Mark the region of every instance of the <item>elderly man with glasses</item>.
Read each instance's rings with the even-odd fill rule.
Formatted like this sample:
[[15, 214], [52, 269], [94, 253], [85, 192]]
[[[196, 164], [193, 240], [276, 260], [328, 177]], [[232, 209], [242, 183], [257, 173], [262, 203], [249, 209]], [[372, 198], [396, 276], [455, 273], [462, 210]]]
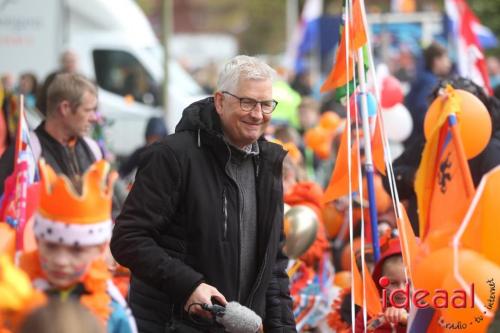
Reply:
[[251, 309], [263, 319], [261, 330], [268, 332], [296, 332], [291, 306], [288, 277], [285, 271], [287, 259], [281, 251], [283, 211], [282, 164], [286, 153], [280, 146], [266, 141], [262, 136], [277, 104], [272, 95], [272, 83], [276, 73], [267, 64], [253, 57], [237, 56], [226, 64], [219, 76], [217, 91], [214, 96], [197, 102], [187, 107], [175, 133], [159, 143], [152, 145], [143, 155], [135, 183], [115, 227], [111, 244], [112, 252], [118, 262], [131, 269], [130, 304], [141, 332], [224, 332], [223, 328], [213, 323], [210, 313], [204, 310], [201, 305], [217, 303], [223, 305], [231, 301], [239, 302]]

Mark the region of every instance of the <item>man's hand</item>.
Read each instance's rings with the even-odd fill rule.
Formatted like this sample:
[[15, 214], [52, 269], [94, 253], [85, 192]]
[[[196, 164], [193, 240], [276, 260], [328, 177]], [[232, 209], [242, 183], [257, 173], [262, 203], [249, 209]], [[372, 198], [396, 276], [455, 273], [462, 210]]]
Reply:
[[205, 304], [212, 305], [211, 297], [214, 297], [221, 305], [226, 306], [227, 302], [224, 296], [214, 287], [204, 283], [202, 283], [197, 287], [188, 299], [184, 307], [185, 312], [190, 312], [190, 314], [195, 314], [199, 316], [207, 318], [211, 318], [211, 314], [207, 311], [203, 310], [200, 305], [189, 306], [194, 303], [197, 304]]
[[396, 324], [400, 323], [404, 325], [407, 323], [407, 319], [408, 315], [407, 311], [404, 309], [397, 308], [393, 307], [389, 307], [385, 310], [384, 315], [388, 323]]

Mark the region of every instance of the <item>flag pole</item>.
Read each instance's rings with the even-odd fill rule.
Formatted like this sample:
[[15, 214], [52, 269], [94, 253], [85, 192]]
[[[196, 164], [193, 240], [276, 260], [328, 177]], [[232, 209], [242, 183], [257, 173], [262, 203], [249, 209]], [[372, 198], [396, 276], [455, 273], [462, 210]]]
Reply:
[[374, 167], [371, 146], [371, 133], [368, 113], [367, 94], [364, 59], [363, 54], [363, 48], [359, 48], [357, 52], [358, 59], [357, 66], [359, 81], [359, 87], [361, 102], [361, 111], [363, 135], [364, 147], [364, 155], [365, 159], [364, 164], [365, 174], [367, 182], [369, 205], [370, 221], [372, 237], [372, 243], [375, 262], [380, 259], [380, 248], [378, 232], [377, 210], [374, 183]]

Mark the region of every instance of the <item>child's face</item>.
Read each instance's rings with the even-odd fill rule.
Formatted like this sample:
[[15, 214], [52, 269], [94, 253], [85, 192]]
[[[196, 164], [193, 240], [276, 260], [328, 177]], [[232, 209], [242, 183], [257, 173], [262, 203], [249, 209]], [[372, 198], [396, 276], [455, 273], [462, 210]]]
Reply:
[[[401, 256], [395, 256], [387, 259], [383, 266], [382, 272], [384, 276], [388, 278], [390, 282], [389, 286], [386, 288], [388, 296], [393, 290], [400, 289], [405, 289], [406, 280], [403, 261]], [[400, 304], [405, 301], [405, 296], [398, 294], [395, 300]]]
[[38, 242], [41, 266], [49, 282], [54, 286], [58, 288], [66, 288], [76, 284], [85, 273], [90, 264], [102, 254], [106, 244], [90, 246], [70, 246], [46, 241], [40, 239]]

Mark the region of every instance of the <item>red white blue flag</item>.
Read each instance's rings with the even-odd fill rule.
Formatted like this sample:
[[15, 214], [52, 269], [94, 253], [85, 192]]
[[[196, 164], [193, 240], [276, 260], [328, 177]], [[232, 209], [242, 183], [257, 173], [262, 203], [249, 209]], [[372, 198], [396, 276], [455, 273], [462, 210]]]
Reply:
[[13, 95], [11, 102], [12, 109], [18, 111], [18, 123], [15, 146], [15, 160], [14, 171], [5, 181], [4, 195], [0, 209], [0, 220], [5, 221], [16, 228], [17, 238], [16, 244], [19, 251], [23, 248], [23, 234], [27, 219], [29, 217], [28, 206], [33, 210], [33, 205], [30, 201], [37, 200], [36, 195], [30, 195], [30, 192], [36, 193], [37, 187], [29, 187], [39, 179], [36, 159], [31, 147], [29, 127], [25, 118], [22, 98], [18, 99]]
[[289, 69], [293, 69], [296, 71], [301, 67], [300, 63], [300, 59], [303, 55], [303, 50], [307, 48], [306, 46], [314, 42], [309, 39], [314, 38], [313, 34], [306, 34], [307, 25], [318, 24], [318, 19], [322, 16], [323, 0], [306, 0], [303, 7], [300, 19], [291, 38], [287, 47], [285, 58], [285, 66]]
[[479, 85], [485, 88], [488, 93], [492, 93], [483, 51], [476, 33], [480, 24], [478, 19], [469, 7], [465, 0], [445, 0], [445, 5], [446, 13], [451, 22], [451, 40], [456, 42], [457, 60], [457, 67], [459, 75], [470, 79]]

